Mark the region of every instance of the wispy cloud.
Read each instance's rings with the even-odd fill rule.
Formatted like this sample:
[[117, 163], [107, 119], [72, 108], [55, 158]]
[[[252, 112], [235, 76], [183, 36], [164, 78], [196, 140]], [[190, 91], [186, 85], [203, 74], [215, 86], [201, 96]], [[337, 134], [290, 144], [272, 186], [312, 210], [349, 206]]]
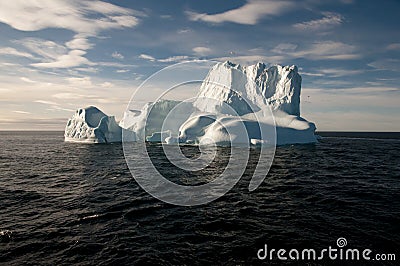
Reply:
[[341, 42], [327, 41], [323, 42], [316, 42], [312, 44], [308, 47], [301, 49], [303, 50], [297, 49], [289, 44], [281, 44], [270, 51], [272, 52], [286, 56], [288, 58], [304, 58], [312, 60], [347, 60], [360, 58], [362, 56], [357, 52], [357, 48], [353, 45], [346, 44]]
[[86, 35], [78, 34], [73, 37], [75, 38], [70, 41], [65, 43], [68, 48], [71, 49], [87, 50], [92, 48], [94, 45], [88, 41], [87, 37], [84, 36]]
[[400, 60], [398, 59], [391, 58], [389, 59], [380, 59], [372, 62], [367, 65], [371, 67], [372, 67], [378, 70], [385, 70], [396, 71], [400, 71]]
[[307, 31], [315, 31], [326, 30], [342, 24], [343, 22], [343, 16], [339, 14], [330, 12], [324, 12], [323, 14], [323, 18], [294, 24], [293, 27], [298, 30]]
[[120, 53], [116, 51], [114, 51], [111, 56], [116, 59], [122, 60], [123, 58], [124, 60], [124, 56]]
[[25, 39], [18, 40], [14, 40], [13, 42], [24, 47], [29, 50], [33, 53], [45, 59], [55, 59], [65, 54], [68, 50], [67, 48], [62, 45], [55, 43], [54, 41], [46, 40], [38, 38], [23, 38]]
[[2, 47], [4, 48], [0, 48], [0, 54], [3, 55], [9, 55], [21, 57], [32, 58], [34, 57], [31, 54], [24, 52], [19, 51], [14, 48], [10, 47]]
[[199, 55], [205, 55], [209, 54], [212, 50], [210, 48], [206, 47], [198, 46], [200, 47], [195, 47], [191, 50], [194, 50], [192, 51]]
[[114, 84], [110, 82], [104, 82], [98, 85], [102, 86], [101, 87], [105, 88], [109, 88], [114, 87]]
[[69, 82], [70, 86], [71, 85], [75, 87], [81, 88], [90, 87], [93, 85], [90, 77], [86, 76], [87, 77], [70, 77], [65, 79]]
[[25, 82], [33, 84], [34, 83], [35, 83], [37, 82], [26, 77], [21, 77], [20, 79]]
[[54, 98], [62, 100], [74, 100], [79, 99], [83, 97], [85, 97], [85, 95], [74, 93], [70, 93], [67, 92], [63, 93], [59, 93], [52, 95]]
[[271, 52], [277, 53], [280, 54], [289, 53], [293, 53], [296, 49], [298, 46], [297, 44], [287, 43], [281, 43], [271, 50]]
[[36, 100], [33, 102], [38, 103], [49, 105], [58, 105], [58, 103], [52, 101], [42, 100]]
[[145, 54], [141, 54], [140, 56], [139, 54], [139, 58], [151, 61], [155, 61], [155, 58], [153, 56]]
[[252, 0], [254, 1], [249, 1], [241, 7], [234, 9], [221, 13], [214, 14], [198, 13], [190, 11], [186, 11], [186, 14], [190, 20], [195, 21], [202, 21], [212, 23], [217, 23], [230, 22], [239, 24], [252, 25], [258, 24], [256, 23], [263, 18], [279, 15], [290, 10], [295, 7], [296, 7], [296, 3], [289, 1], [260, 0], [259, 0]]
[[174, 56], [162, 59], [158, 59], [157, 61], [162, 62], [180, 62], [189, 60], [191, 58], [188, 56], [183, 55], [181, 56]]
[[30, 65], [41, 68], [68, 68], [75, 67], [83, 65], [94, 65], [94, 63], [90, 62], [90, 61], [82, 55], [86, 55], [86, 52], [81, 50], [73, 50], [68, 53], [68, 54], [60, 56], [59, 56], [55, 61], [51, 62], [35, 63]]
[[285, 57], [280, 55], [276, 56], [255, 55], [231, 55], [233, 56], [225, 57], [221, 57], [213, 58], [214, 60], [221, 61], [232, 61], [239, 64], [248, 65], [253, 64], [259, 62], [267, 62], [273, 64], [280, 64], [285, 61]]
[[187, 33], [192, 32], [192, 30], [187, 28], [183, 29], [181, 29], [176, 32], [179, 34], [183, 34]]
[[24, 114], [32, 114], [30, 112], [24, 111], [16, 110], [12, 112], [15, 112], [13, 113]]
[[51, 111], [59, 111], [70, 112], [74, 112], [75, 110], [68, 108], [66, 108], [56, 105], [52, 106], [51, 107], [46, 109], [46, 110]]
[[364, 70], [353, 70], [349, 69], [333, 68], [328, 68], [324, 69], [317, 69], [312, 72], [302, 72], [301, 70], [301, 74], [309, 76], [316, 76], [320, 77], [324, 76], [336, 78], [337, 77], [349, 76], [356, 75], [360, 74], [364, 72]]
[[139, 57], [139, 58], [147, 60], [154, 62], [154, 61], [159, 62], [165, 63], [182, 62], [192, 59], [194, 59], [196, 58], [185, 55], [180, 55], [163, 58], [159, 59], [154, 57], [150, 55], [145, 54], [141, 54]]
[[[302, 103], [302, 114], [312, 121], [316, 121], [319, 130], [338, 130], [338, 128], [349, 131], [358, 130], [376, 131], [378, 129], [381, 131], [396, 131], [400, 130], [400, 121], [399, 116], [387, 115], [386, 112], [391, 114], [399, 109], [398, 99], [400, 92], [399, 88], [393, 87], [369, 87], [354, 87], [352, 86], [348, 88], [336, 89], [335, 88], [329, 89], [311, 89], [303, 88], [302, 93], [303, 100]], [[379, 108], [381, 112], [377, 114], [373, 108]], [[303, 101], [307, 98], [307, 102]]]
[[[11, 1], [0, 1], [0, 21], [7, 24], [16, 29], [23, 31], [35, 31], [50, 28], [56, 28], [67, 29], [79, 33], [83, 33], [93, 35], [102, 30], [107, 29], [130, 27], [137, 25], [139, 21], [138, 17], [145, 15], [140, 12], [130, 9], [121, 7], [100, 1], [73, 1], [51, 0], [31, 1], [17, 0]], [[92, 16], [95, 12], [96, 16]]]
[[386, 48], [388, 50], [400, 50], [400, 43], [393, 43], [389, 44]]

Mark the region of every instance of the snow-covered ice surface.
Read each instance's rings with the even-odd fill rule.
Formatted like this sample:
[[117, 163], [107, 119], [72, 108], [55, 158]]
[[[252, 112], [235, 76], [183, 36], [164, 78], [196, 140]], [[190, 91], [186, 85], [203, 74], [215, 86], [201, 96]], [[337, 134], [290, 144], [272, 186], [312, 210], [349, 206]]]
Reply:
[[108, 116], [94, 106], [91, 106], [86, 108], [81, 108], [76, 111], [71, 119], [68, 120], [65, 130], [65, 141], [70, 142], [97, 143], [105, 143], [122, 142], [122, 129], [117, 123], [114, 116]]

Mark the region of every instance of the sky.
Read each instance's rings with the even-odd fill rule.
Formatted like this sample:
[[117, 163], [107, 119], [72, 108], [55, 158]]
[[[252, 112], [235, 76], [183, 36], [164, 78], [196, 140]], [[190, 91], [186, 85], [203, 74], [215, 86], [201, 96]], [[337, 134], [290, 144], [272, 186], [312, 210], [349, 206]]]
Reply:
[[229, 60], [246, 66], [260, 61], [269, 64], [297, 65], [303, 78], [302, 89], [301, 115], [316, 124], [318, 131], [400, 131], [400, 23], [398, 19], [400, 12], [400, 2], [393, 0], [378, 1], [362, 0], [317, 0], [291, 1], [258, 0], [152, 1], [107, 1], [14, 0], [0, 2], [0, 130], [63, 130], [67, 121], [77, 108], [93, 105], [98, 107], [106, 113], [121, 118], [133, 92], [151, 74], [173, 64], [189, 60], [204, 59], [220, 61]]

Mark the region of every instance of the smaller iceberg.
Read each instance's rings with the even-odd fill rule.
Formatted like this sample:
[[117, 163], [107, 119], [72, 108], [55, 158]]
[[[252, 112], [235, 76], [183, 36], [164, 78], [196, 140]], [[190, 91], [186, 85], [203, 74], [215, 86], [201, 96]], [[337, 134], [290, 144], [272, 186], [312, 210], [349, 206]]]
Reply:
[[74, 114], [72, 118], [68, 120], [65, 130], [64, 138], [66, 142], [100, 143], [107, 143], [122, 142], [122, 129], [116, 121], [114, 116], [109, 116], [107, 115], [97, 108], [93, 106], [82, 108], [78, 109]]

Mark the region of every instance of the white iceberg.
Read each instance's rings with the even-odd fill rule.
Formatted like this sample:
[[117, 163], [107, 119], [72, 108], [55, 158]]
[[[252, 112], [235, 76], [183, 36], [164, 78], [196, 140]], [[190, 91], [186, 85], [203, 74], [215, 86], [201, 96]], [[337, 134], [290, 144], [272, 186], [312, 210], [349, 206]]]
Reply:
[[316, 129], [315, 125], [300, 116], [300, 109], [301, 77], [296, 66], [283, 66], [277, 65], [268, 67], [263, 63], [259, 63], [245, 67], [227, 61], [223, 63], [217, 63], [211, 68], [203, 81], [195, 98], [190, 101], [160, 100], [148, 103], [140, 110], [129, 110], [125, 112], [123, 118], [118, 126], [115, 121], [114, 117], [109, 117], [94, 107], [79, 109], [68, 123], [65, 133], [65, 141], [79, 141], [97, 143], [121, 142], [122, 127], [124, 131], [124, 140], [175, 143], [200, 144], [233, 145], [247, 144], [257, 146], [273, 144], [279, 145], [317, 142]]
[[66, 142], [100, 143], [107, 143], [122, 142], [122, 129], [117, 123], [114, 116], [108, 116], [94, 106], [91, 106], [86, 108], [81, 108], [76, 111], [71, 119], [69, 119], [66, 126], [65, 131], [64, 137]]
[[[219, 63], [212, 67], [200, 88], [197, 100], [193, 104], [200, 111], [218, 115], [216, 122], [205, 126], [184, 123], [180, 129], [183, 135], [179, 139], [188, 140], [184, 132], [191, 131], [204, 132], [204, 135], [195, 136], [200, 142], [202, 138], [212, 139], [217, 144], [226, 143], [229, 137], [227, 132], [233, 132], [230, 137], [233, 144], [241, 142], [259, 144], [268, 142], [268, 136], [261, 136], [260, 132], [270, 132], [275, 120], [277, 145], [308, 143], [313, 143], [317, 141], [315, 134], [316, 127], [314, 123], [309, 122], [300, 116], [300, 109], [301, 77], [296, 66], [284, 66], [276, 65], [268, 68], [264, 63], [259, 63], [245, 67], [229, 62]], [[244, 139], [244, 135], [235, 134], [239, 123], [244, 123], [248, 139]], [[270, 107], [272, 111], [273, 119], [266, 110]], [[236, 112], [237, 116], [231, 116], [232, 109]], [[257, 119], [253, 118], [255, 113]], [[221, 121], [225, 121], [223, 126]]]

